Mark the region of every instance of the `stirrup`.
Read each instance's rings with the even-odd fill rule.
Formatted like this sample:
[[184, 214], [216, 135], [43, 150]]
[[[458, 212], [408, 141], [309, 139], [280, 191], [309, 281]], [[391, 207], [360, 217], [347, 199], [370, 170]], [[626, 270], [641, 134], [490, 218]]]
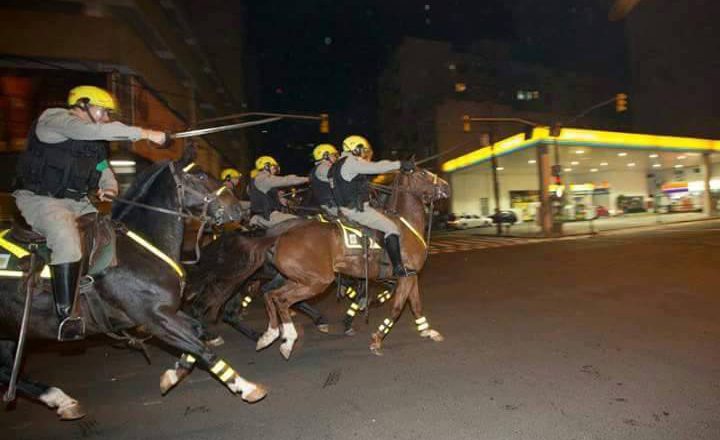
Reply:
[[85, 323], [83, 317], [73, 317], [69, 316], [62, 320], [58, 328], [57, 341], [63, 342], [83, 340], [85, 337]]

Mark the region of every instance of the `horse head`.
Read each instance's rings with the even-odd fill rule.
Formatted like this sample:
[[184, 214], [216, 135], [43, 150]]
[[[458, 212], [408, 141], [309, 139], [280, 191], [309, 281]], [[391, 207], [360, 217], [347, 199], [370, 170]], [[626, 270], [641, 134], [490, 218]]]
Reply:
[[173, 162], [174, 168], [173, 174], [180, 202], [183, 208], [194, 214], [208, 216], [217, 224], [222, 224], [242, 219], [243, 212], [240, 202], [235, 196], [232, 190], [222, 182], [203, 171], [194, 161], [194, 151], [187, 148], [185, 153], [179, 161]]
[[450, 187], [447, 181], [441, 178], [436, 174], [426, 169], [417, 167], [417, 169], [411, 172], [401, 172], [401, 183], [407, 192], [414, 194], [422, 199], [423, 203], [428, 204], [433, 201], [448, 198], [450, 195]]

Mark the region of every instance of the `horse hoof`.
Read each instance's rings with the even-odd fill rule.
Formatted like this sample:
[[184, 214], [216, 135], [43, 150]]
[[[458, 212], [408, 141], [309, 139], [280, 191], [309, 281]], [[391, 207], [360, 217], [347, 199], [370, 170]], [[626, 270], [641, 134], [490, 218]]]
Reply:
[[355, 329], [351, 327], [347, 329], [344, 332], [345, 335], [351, 337], [356, 335], [357, 333]]
[[443, 342], [445, 339], [443, 335], [437, 331], [433, 329], [429, 329], [422, 332], [421, 332], [420, 336], [424, 338], [430, 338], [432, 341], [437, 342]]
[[82, 418], [86, 416], [86, 413], [84, 409], [79, 403], [76, 402], [59, 409], [58, 409], [57, 413], [58, 413], [60, 420], [66, 421], [77, 420]]
[[327, 334], [329, 333], [329, 324], [319, 324], [317, 325], [316, 326], [317, 330], [322, 333]]
[[250, 404], [258, 402], [266, 397], [268, 393], [267, 389], [263, 385], [256, 384], [256, 389], [246, 395], [241, 396], [243, 400]]
[[292, 352], [294, 343], [287, 344], [289, 343], [286, 342], [280, 345], [280, 351], [285, 360], [289, 360], [290, 357]]
[[218, 336], [205, 342], [206, 346], [209, 347], [219, 347], [223, 345], [224, 344], [224, 340], [221, 335], [220, 337], [218, 334]]
[[370, 350], [374, 355], [379, 356], [383, 356], [383, 352], [381, 347], [377, 346], [372, 346], [371, 344], [370, 349]]
[[166, 394], [178, 383], [178, 379], [176, 370], [172, 369], [168, 369], [161, 375], [160, 386], [160, 390], [162, 395]]
[[278, 338], [280, 333], [279, 329], [270, 329], [264, 333], [258, 340], [256, 346], [256, 351], [261, 351], [269, 346]]

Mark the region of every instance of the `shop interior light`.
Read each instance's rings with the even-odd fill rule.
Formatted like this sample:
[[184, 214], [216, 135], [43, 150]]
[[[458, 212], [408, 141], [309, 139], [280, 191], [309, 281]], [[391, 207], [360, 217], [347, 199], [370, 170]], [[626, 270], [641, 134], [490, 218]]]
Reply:
[[630, 167], [635, 167], [636, 165], [636, 163], [632, 162], [630, 163], [628, 163], [627, 166]]
[[498, 171], [502, 171], [506, 168], [502, 167], [497, 167], [496, 170]]
[[657, 158], [659, 155], [656, 153], [651, 153], [650, 155], [649, 153], [649, 158]]
[[656, 163], [651, 166], [654, 168], [660, 168], [662, 165], [658, 163]]
[[529, 160], [528, 159], [528, 164], [536, 164], [537, 161], [533, 159]]
[[572, 165], [574, 166], [579, 164], [579, 162], [577, 161], [572, 161], [571, 164]]
[[619, 155], [617, 156], [622, 157], [627, 156], [627, 153], [625, 152], [621, 152], [617, 154]]
[[576, 154], [580, 155], [585, 153], [585, 150], [576, 150], [575, 153]]
[[596, 172], [599, 170], [596, 168], [592, 168], [591, 167], [590, 172]]
[[682, 168], [685, 166], [681, 164], [678, 164], [673, 167], [678, 169], [681, 168]]
[[678, 156], [677, 159], [680, 160], [684, 160], [688, 157], [684, 155], [680, 155], [682, 156]]
[[564, 171], [567, 172], [571, 172], [572, 170], [572, 168], [564, 168]]
[[126, 167], [135, 166], [136, 162], [133, 160], [110, 160], [109, 162], [111, 166], [116, 167]]
[[602, 162], [601, 161], [600, 166], [608, 166], [608, 162]]

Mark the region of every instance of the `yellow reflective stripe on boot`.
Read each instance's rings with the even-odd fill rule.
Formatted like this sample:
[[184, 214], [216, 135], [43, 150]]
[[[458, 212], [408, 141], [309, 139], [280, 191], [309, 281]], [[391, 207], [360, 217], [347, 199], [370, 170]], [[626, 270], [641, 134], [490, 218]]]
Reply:
[[226, 362], [221, 359], [220, 358], [209, 370], [220, 380], [225, 383], [226, 383], [235, 377], [237, 374], [233, 368], [229, 366]]
[[146, 249], [170, 266], [177, 273], [181, 279], [185, 277], [185, 273], [181, 266], [171, 258], [159, 249], [143, 238], [137, 234], [132, 231], [127, 231], [127, 236]]
[[348, 287], [346, 290], [347, 295], [350, 299], [354, 299], [357, 294], [357, 291], [352, 287]]
[[249, 296], [245, 296], [247, 297], [244, 297], [241, 304], [243, 308], [245, 308], [252, 302], [253, 298]]
[[382, 304], [388, 300], [391, 296], [392, 295], [389, 290], [385, 290], [385, 291], [379, 294], [378, 294], [377, 298], [381, 304]]
[[227, 369], [223, 374], [219, 376], [219, 379], [223, 382], [227, 382], [236, 375], [236, 372], [231, 368], [227, 368]]
[[210, 369], [210, 370], [213, 374], [217, 375], [228, 365], [221, 359], [220, 358]]
[[415, 322], [418, 331], [422, 331], [426, 330], [430, 328], [429, 324], [427, 321], [426, 317], [423, 316], [415, 320]]

